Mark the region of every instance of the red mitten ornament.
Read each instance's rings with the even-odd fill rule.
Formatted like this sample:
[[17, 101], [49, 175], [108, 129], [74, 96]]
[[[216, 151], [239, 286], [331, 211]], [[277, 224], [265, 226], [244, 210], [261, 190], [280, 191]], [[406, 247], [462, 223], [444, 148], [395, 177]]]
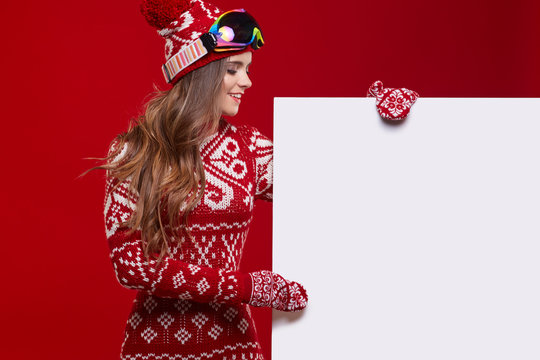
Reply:
[[380, 81], [375, 81], [370, 87], [367, 94], [367, 97], [376, 97], [376, 106], [379, 113], [383, 118], [391, 120], [402, 120], [408, 115], [412, 106], [419, 96], [417, 92], [404, 88], [397, 89], [393, 88], [383, 88], [383, 83]]
[[278, 310], [285, 311], [298, 311], [303, 309], [307, 306], [308, 298], [306, 291], [303, 286], [296, 282], [287, 280], [280, 275], [267, 270], [263, 270], [249, 273], [252, 282], [251, 295], [248, 304], [258, 307], [271, 307]]

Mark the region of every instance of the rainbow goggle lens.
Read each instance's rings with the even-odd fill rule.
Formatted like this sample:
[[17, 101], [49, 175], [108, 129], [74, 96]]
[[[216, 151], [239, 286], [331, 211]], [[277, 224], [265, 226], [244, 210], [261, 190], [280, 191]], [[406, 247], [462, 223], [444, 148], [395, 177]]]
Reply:
[[247, 13], [243, 8], [224, 12], [214, 23], [211, 27], [208, 32], [214, 39], [214, 46], [212, 50], [216, 52], [231, 51], [241, 50], [250, 45], [255, 49], [262, 47], [264, 42], [260, 27], [252, 16]]
[[216, 20], [207, 33], [204, 34], [198, 39], [171, 57], [162, 67], [163, 74], [167, 82], [171, 83], [176, 76], [187, 67], [203, 57], [210, 52], [216, 52], [235, 51], [242, 50], [251, 45], [254, 50], [258, 49], [264, 45], [262, 33], [259, 26], [252, 16], [247, 13], [244, 9], [236, 9], [224, 13]]

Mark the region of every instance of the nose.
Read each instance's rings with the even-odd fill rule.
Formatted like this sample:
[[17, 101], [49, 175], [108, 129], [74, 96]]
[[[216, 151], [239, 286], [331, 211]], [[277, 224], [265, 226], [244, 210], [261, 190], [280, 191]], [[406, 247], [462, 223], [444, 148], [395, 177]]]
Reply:
[[244, 89], [247, 89], [251, 87], [252, 85], [252, 83], [247, 72], [243, 72], [243, 75], [240, 80], [239, 79], [238, 85]]

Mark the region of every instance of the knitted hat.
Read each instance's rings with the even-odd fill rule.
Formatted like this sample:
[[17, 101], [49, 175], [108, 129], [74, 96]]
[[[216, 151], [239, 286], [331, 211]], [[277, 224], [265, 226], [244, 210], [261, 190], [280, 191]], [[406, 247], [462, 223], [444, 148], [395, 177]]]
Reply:
[[[179, 53], [185, 50], [190, 46], [195, 53], [200, 50], [200, 42], [197, 41], [202, 34], [207, 33], [210, 28], [222, 12], [217, 7], [202, 0], [143, 0], [141, 7], [141, 12], [149, 24], [159, 30], [158, 34], [165, 38], [165, 60], [166, 62]], [[251, 50], [251, 47], [247, 47], [239, 51], [211, 52], [198, 59], [194, 60], [186, 59], [184, 64], [190, 64], [172, 77], [169, 82], [174, 85], [181, 77], [188, 73], [213, 61]], [[167, 80], [169, 80], [168, 74], [164, 66], [164, 73]]]

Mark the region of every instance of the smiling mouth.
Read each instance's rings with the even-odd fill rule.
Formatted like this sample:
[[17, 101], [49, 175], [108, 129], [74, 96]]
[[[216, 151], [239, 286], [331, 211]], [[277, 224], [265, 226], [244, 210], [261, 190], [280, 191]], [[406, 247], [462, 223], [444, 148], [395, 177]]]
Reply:
[[236, 103], [240, 104], [241, 100], [241, 94], [228, 94]]

